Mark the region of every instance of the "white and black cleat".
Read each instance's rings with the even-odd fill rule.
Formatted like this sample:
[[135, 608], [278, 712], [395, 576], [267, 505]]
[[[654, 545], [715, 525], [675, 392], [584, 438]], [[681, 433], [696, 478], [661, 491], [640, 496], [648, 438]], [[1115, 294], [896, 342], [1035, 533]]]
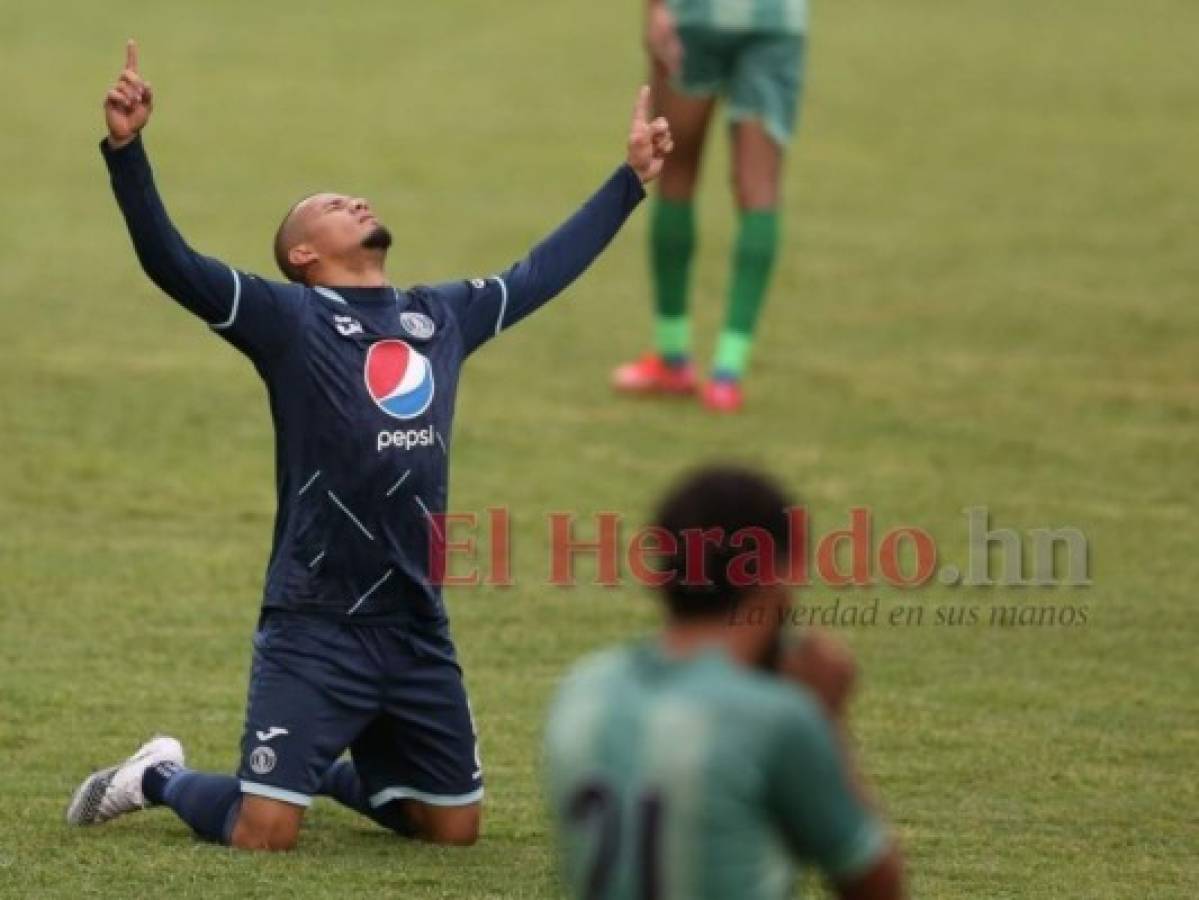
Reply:
[[141, 746], [135, 753], [121, 764], [97, 771], [88, 776], [75, 792], [67, 809], [66, 820], [69, 825], [85, 826], [104, 823], [123, 814], [145, 808], [148, 804], [142, 790], [142, 776], [149, 767], [166, 763], [182, 767], [184, 763], [184, 752], [178, 740], [165, 736], [157, 736]]

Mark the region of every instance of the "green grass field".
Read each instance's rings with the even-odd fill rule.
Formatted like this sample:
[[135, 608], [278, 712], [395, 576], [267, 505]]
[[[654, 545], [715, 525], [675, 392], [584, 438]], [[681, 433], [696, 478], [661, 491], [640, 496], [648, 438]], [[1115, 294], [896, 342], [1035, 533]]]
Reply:
[[[449, 602], [480, 728], [489, 786], [485, 836], [474, 850], [454, 852], [401, 843], [327, 802], [314, 806], [300, 851], [281, 857], [240, 855], [196, 842], [170, 813], [155, 810], [91, 832], [68, 831], [62, 807], [79, 778], [161, 729], [181, 736], [195, 766], [226, 772], [235, 764], [253, 625], [273, 512], [272, 440], [263, 392], [250, 366], [156, 292], [137, 269], [97, 155], [101, 98], [133, 33], [158, 102], [147, 139], [171, 213], [197, 248], [269, 274], [269, 234], [295, 197], [323, 186], [369, 195], [398, 234], [392, 274], [400, 284], [499, 269], [555, 223], [621, 160], [628, 113], [641, 72], [638, 5], [527, 0], [514, 4], [66, 3], [6, 7], [0, 35], [5, 135], [0, 142], [0, 293], [4, 322], [0, 368], [0, 894], [7, 896], [259, 896], [546, 897], [555, 891], [537, 764], [542, 710], [558, 676], [580, 653], [653, 627], [654, 607], [640, 590], [546, 587], [546, 512], [618, 510], [638, 521], [659, 490], [687, 463], [727, 455], [767, 464], [806, 498], [820, 531], [844, 525], [851, 505], [871, 506], [878, 533], [897, 523], [928, 528], [947, 561], [964, 562], [964, 506], [987, 505], [997, 526], [1077, 526], [1091, 540], [1093, 587], [810, 590], [805, 599], [924, 607], [923, 626], [846, 629], [865, 671], [855, 717], [865, 765], [880, 787], [909, 857], [914, 894], [921, 897], [1192, 897], [1199, 888], [1199, 670], [1195, 662], [1195, 499], [1199, 490], [1199, 259], [1194, 250], [1199, 87], [1192, 62], [1199, 8], [1188, 0], [816, 2], [804, 132], [790, 159], [786, 243], [743, 417], [717, 422], [689, 406], [622, 402], [606, 388], [608, 368], [644, 348], [649, 328], [643, 210], [590, 274], [560, 301], [480, 354], [467, 368], [458, 410], [451, 505], [465, 511], [504, 503], [513, 509], [515, 588], [455, 591]], [[721, 312], [731, 224], [723, 140], [707, 159], [696, 309], [705, 352]], [[1086, 606], [1083, 627], [937, 627], [937, 607]]]

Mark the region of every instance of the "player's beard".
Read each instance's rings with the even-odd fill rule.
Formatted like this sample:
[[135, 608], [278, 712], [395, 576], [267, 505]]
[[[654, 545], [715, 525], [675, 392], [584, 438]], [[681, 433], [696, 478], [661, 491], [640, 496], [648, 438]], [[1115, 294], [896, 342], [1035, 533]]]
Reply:
[[365, 249], [372, 250], [387, 251], [392, 244], [393, 239], [389, 230], [384, 226], [380, 224], [374, 227], [363, 239], [361, 245]]

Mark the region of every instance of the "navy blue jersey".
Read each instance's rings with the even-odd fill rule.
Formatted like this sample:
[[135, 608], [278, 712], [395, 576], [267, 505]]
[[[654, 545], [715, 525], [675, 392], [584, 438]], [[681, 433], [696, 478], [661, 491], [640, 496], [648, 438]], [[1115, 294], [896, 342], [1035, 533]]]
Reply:
[[263, 600], [264, 608], [305, 611], [362, 621], [442, 629], [447, 622], [439, 586], [429, 581], [430, 545], [439, 538], [437, 516], [446, 510], [450, 437], [460, 366], [473, 350], [541, 305], [573, 281], [604, 248], [645, 194], [638, 177], [624, 165], [565, 223], [514, 266], [492, 277], [410, 289], [314, 287], [268, 281], [192, 251], [175, 230], [157, 193], [140, 138], [118, 151], [101, 145], [142, 268], [159, 287], [251, 359], [265, 383], [276, 434], [277, 514]]

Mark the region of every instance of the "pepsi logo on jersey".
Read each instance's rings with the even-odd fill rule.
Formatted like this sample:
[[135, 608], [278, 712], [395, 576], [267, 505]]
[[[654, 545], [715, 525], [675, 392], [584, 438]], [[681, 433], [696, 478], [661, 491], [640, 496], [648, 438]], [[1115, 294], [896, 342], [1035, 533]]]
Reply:
[[404, 341], [396, 339], [386, 339], [374, 343], [367, 352], [364, 370], [364, 381], [369, 394], [380, 409], [391, 417], [404, 420], [415, 418], [427, 410], [433, 399], [435, 387], [432, 367], [428, 359]]

